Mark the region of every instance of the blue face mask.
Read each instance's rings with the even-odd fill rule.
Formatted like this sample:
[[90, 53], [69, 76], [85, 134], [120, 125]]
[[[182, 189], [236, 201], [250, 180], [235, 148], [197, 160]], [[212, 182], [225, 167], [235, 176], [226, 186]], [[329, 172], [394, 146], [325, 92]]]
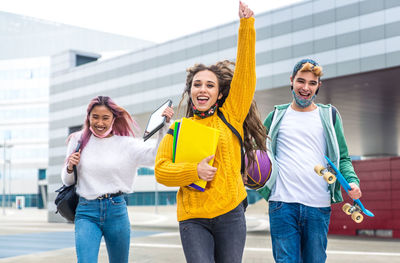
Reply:
[[301, 96], [297, 95], [292, 89], [292, 94], [295, 101], [297, 105], [301, 108], [305, 108], [311, 105], [314, 100], [315, 100], [316, 96], [315, 94], [309, 99], [303, 99]]

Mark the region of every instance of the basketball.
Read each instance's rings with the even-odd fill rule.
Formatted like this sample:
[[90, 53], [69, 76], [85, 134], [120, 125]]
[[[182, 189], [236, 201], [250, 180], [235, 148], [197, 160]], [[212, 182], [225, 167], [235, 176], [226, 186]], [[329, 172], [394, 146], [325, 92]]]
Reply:
[[[255, 161], [251, 166], [247, 168], [247, 181], [248, 182], [244, 185], [251, 189], [255, 190], [260, 188], [263, 187], [270, 177], [271, 171], [271, 163], [267, 153], [263, 151], [257, 150], [255, 155]], [[245, 160], [246, 168], [248, 164], [247, 156], [245, 156]]]

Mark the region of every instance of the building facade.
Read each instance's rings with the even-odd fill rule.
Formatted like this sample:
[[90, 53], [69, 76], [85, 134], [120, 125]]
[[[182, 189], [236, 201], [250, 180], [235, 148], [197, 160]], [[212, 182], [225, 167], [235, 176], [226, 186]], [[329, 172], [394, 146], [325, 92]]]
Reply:
[[[48, 165], [49, 108], [50, 56], [63, 50], [76, 48], [80, 48], [100, 53], [107, 57], [145, 47], [152, 43], [146, 41], [50, 22], [0, 11], [0, 132], [1, 155], [0, 160], [0, 189], [2, 193], [0, 197], [0, 204], [7, 206], [16, 206], [16, 199], [24, 199], [25, 206], [42, 207], [47, 205], [47, 188], [46, 171]], [[79, 60], [80, 64], [88, 61]]]

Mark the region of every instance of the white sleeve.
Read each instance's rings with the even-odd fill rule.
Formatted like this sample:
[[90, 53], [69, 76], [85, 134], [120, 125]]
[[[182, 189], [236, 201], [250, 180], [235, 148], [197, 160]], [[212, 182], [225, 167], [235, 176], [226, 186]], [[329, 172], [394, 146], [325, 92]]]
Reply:
[[159, 130], [158, 135], [157, 141], [154, 143], [154, 141], [148, 141], [144, 142], [142, 138], [134, 140], [134, 145], [132, 148], [132, 161], [138, 166], [142, 165], [145, 166], [154, 166], [155, 158], [157, 153], [158, 147], [163, 138], [166, 134], [173, 120], [169, 120], [171, 121], [167, 123]]
[[69, 186], [73, 184], [74, 184], [74, 172], [70, 173], [67, 172], [67, 160], [70, 155], [74, 152], [77, 146], [78, 141], [80, 137], [80, 135], [76, 134], [73, 136], [71, 136], [70, 140], [68, 143], [65, 161], [62, 167], [61, 174], [61, 178], [64, 185]]

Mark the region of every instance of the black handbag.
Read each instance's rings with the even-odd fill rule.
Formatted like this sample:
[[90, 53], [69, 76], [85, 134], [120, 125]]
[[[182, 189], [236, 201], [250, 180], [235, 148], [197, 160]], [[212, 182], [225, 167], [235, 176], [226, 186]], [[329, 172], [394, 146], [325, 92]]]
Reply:
[[[74, 222], [76, 209], [79, 201], [79, 196], [76, 192], [77, 176], [77, 170], [75, 165], [73, 166], [74, 176], [74, 184], [69, 186], [64, 185], [60, 188], [54, 192], [58, 193], [56, 198], [55, 201], [56, 208], [56, 213], [58, 213], [63, 217], [70, 222]], [[75, 152], [79, 151], [80, 147], [80, 143], [79, 141]]]

